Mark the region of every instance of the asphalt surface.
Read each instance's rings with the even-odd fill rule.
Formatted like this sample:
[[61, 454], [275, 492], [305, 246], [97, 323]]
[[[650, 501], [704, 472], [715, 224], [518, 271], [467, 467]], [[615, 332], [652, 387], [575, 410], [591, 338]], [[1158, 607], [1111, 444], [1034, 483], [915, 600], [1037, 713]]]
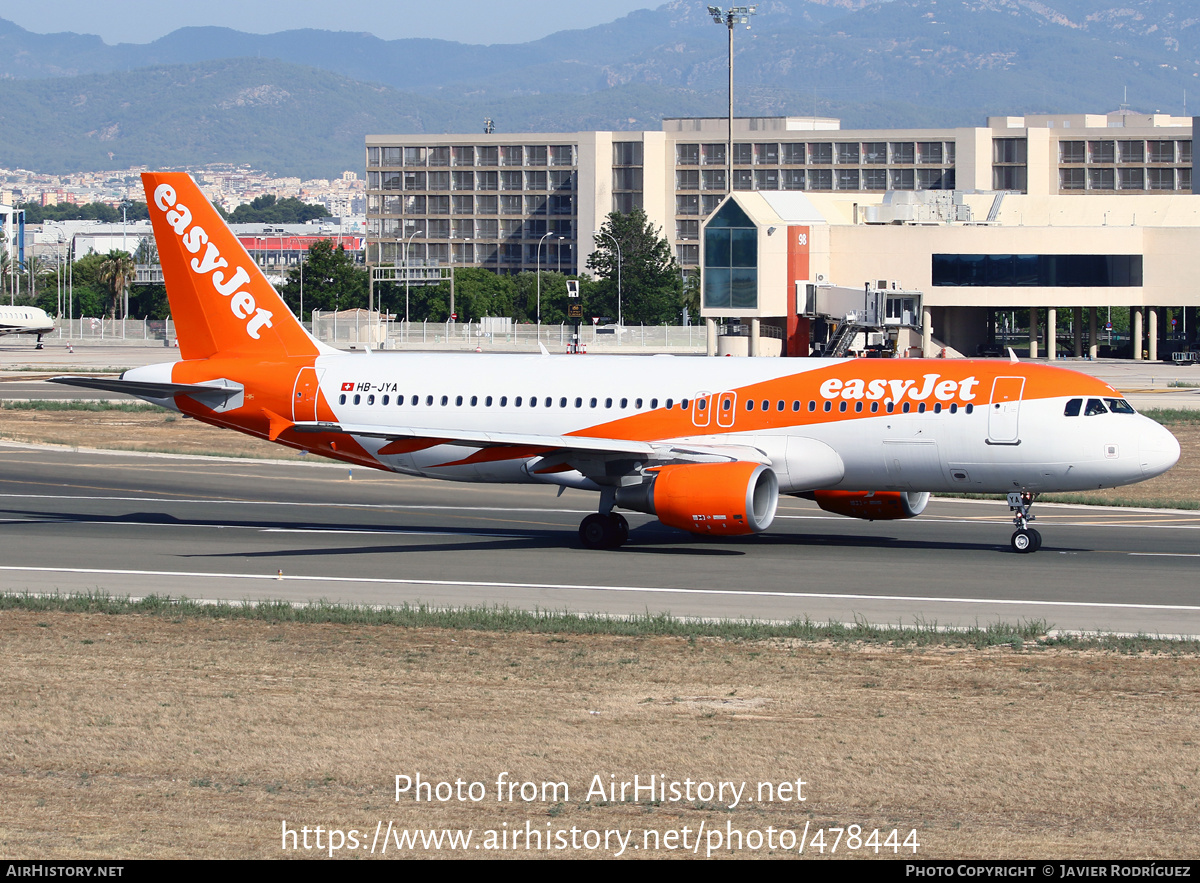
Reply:
[[532, 609], [780, 620], [806, 616], [817, 621], [960, 625], [1041, 619], [1060, 629], [1200, 636], [1200, 513], [1135, 511], [1039, 505], [1035, 509], [1045, 546], [1032, 556], [1009, 551], [1009, 512], [999, 503], [935, 500], [919, 519], [871, 524], [826, 514], [804, 501], [784, 498], [771, 531], [755, 537], [707, 543], [632, 513], [630, 543], [619, 551], [587, 551], [578, 546], [577, 523], [595, 506], [594, 495], [570, 491], [557, 498], [553, 488], [465, 485], [396, 476], [321, 462], [291, 463], [87, 452], [0, 444], [0, 586], [6, 591], [94, 591], [137, 596], [155, 593], [204, 599], [328, 600], [371, 604], [500, 605]]

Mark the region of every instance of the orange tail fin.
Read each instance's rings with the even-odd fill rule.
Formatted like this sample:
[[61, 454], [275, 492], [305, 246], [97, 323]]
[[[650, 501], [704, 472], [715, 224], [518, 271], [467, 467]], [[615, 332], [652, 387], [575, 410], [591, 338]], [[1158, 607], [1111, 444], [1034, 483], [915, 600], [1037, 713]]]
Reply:
[[237, 354], [262, 359], [313, 356], [328, 350], [307, 333], [190, 176], [185, 173], [143, 173], [142, 178], [173, 317], [176, 322], [181, 356], [186, 360], [207, 358], [216, 354]]

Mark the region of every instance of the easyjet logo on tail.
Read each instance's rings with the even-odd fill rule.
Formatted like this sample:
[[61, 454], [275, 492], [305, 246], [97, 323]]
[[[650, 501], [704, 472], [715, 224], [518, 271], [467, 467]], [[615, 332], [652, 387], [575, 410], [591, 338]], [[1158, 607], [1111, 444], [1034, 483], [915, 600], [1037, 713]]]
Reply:
[[192, 214], [186, 205], [178, 202], [175, 189], [169, 184], [163, 183], [156, 187], [153, 197], [153, 204], [165, 214], [165, 221], [180, 239], [183, 246], [189, 253], [197, 256], [189, 261], [192, 272], [200, 276], [208, 276], [214, 290], [228, 300], [229, 309], [237, 319], [243, 320], [246, 332], [252, 339], [259, 340], [261, 328], [272, 328], [272, 313], [258, 306], [251, 292], [245, 287], [252, 281], [249, 273], [239, 265], [230, 273], [228, 263], [202, 226], [192, 223]]

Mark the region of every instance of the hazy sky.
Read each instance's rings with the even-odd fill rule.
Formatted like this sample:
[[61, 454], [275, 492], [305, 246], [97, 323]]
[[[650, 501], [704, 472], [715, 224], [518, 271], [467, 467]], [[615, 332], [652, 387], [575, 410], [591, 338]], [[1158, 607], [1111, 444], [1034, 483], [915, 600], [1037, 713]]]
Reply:
[[254, 33], [269, 33], [301, 27], [372, 33], [382, 38], [434, 37], [470, 43], [518, 43], [540, 38], [559, 30], [581, 28], [612, 21], [636, 9], [654, 8], [666, 1], [614, 0], [604, 3], [551, 3], [541, 0], [455, 0], [449, 3], [427, 3], [402, 0], [340, 4], [326, 0], [215, 0], [186, 4], [160, 0], [0, 0], [0, 17], [36, 33], [72, 32], [98, 35], [108, 43], [147, 43], [183, 26], [216, 25]]

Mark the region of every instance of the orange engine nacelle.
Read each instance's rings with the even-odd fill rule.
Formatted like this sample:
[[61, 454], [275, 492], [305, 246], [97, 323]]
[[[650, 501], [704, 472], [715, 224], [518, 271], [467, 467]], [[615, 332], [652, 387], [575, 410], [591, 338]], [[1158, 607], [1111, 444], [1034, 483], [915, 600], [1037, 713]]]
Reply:
[[931, 495], [927, 492], [914, 493], [890, 491], [880, 492], [827, 490], [813, 492], [812, 497], [823, 510], [845, 516], [868, 520], [891, 520], [911, 518], [921, 514], [926, 506]]
[[665, 525], [704, 535], [731, 536], [751, 534], [766, 530], [773, 520], [778, 504], [778, 478], [768, 466], [747, 462], [670, 465], [653, 470], [651, 480], [638, 486], [617, 489], [616, 502], [621, 507], [654, 515]]

